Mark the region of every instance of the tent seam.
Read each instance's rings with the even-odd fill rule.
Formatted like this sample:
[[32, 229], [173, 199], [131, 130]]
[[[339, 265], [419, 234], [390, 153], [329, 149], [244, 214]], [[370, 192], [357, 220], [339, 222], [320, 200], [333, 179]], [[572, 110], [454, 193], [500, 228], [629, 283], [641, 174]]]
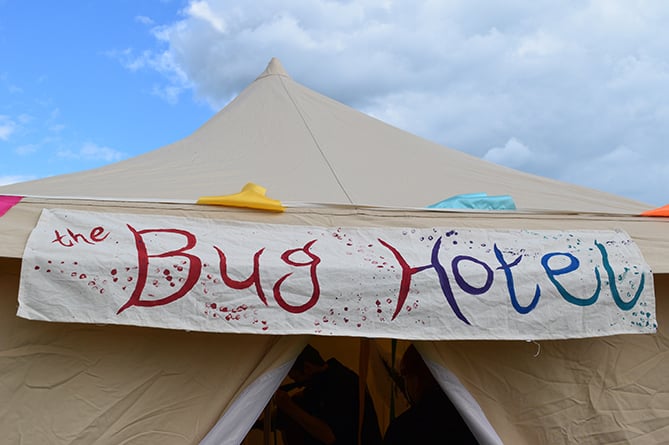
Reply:
[[350, 204], [354, 204], [352, 199], [343, 185], [334, 168], [325, 154], [322, 148], [303, 115], [297, 104], [290, 93], [284, 82], [284, 79], [279, 75], [279, 79], [283, 88], [294, 107], [320, 153], [325, 162], [333, 175], [343, 193], [344, 193]]

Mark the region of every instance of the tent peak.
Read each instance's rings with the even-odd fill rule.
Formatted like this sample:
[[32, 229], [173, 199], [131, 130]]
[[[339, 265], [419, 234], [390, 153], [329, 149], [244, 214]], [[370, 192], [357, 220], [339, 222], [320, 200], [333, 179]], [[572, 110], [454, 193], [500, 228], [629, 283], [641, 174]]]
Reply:
[[259, 75], [257, 79], [260, 79], [269, 76], [273, 75], [277, 75], [287, 77], [289, 77], [278, 58], [273, 57], [268, 64], [264, 72]]

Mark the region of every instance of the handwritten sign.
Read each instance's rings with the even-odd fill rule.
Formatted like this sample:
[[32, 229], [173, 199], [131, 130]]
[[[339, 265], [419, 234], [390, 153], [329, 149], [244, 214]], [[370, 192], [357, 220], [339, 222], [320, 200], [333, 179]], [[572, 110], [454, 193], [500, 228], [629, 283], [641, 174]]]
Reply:
[[486, 230], [447, 227], [401, 228], [310, 227], [171, 217], [45, 210], [31, 235], [23, 259], [18, 316], [49, 321], [136, 325], [202, 331], [272, 334], [309, 334], [428, 339], [551, 339], [656, 332], [656, 322], [652, 273], [634, 242], [622, 231], [550, 231]]

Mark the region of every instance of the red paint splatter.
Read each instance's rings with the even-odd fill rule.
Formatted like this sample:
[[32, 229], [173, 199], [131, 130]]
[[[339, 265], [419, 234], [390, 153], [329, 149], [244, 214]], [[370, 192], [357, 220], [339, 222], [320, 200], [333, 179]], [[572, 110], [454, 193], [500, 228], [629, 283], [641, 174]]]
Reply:
[[37, 265], [33, 268], [36, 270], [40, 270], [40, 266], [37, 266]]
[[118, 273], [117, 269], [112, 269], [110, 273], [111, 273], [112, 276], [116, 275]]
[[86, 274], [80, 274], [79, 277], [79, 279], [85, 279], [87, 278]]

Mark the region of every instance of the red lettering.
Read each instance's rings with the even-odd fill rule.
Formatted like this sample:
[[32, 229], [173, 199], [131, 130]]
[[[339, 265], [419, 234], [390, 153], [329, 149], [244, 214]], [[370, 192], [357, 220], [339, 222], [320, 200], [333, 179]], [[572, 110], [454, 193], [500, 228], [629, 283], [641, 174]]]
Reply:
[[216, 246], [213, 247], [218, 253], [220, 261], [219, 265], [221, 276], [223, 281], [228, 287], [239, 290], [248, 288], [252, 285], [255, 285], [256, 292], [261, 301], [267, 306], [268, 305], [266, 297], [260, 283], [260, 278], [259, 263], [260, 257], [264, 250], [264, 248], [260, 249], [254, 254], [253, 261], [253, 272], [246, 280], [240, 281], [230, 278], [227, 272], [227, 259], [224, 252]]
[[55, 238], [51, 243], [58, 243], [64, 247], [71, 247], [82, 242], [91, 245], [104, 241], [108, 237], [109, 233], [105, 234], [105, 230], [102, 226], [97, 226], [90, 231], [88, 237], [81, 233], [73, 232], [70, 228], [66, 229], [67, 234], [62, 234], [57, 230], [55, 230]]
[[[309, 266], [310, 268], [309, 272], [313, 290], [310, 299], [302, 305], [292, 305], [285, 300], [281, 294], [281, 284], [293, 273], [289, 273], [280, 278], [275, 284], [273, 288], [274, 297], [281, 308], [291, 313], [301, 313], [306, 311], [313, 307], [318, 301], [320, 294], [320, 288], [316, 272], [316, 269], [321, 259], [310, 251], [311, 246], [317, 241], [313, 240], [305, 244], [303, 248], [292, 249], [286, 251], [281, 255], [281, 259], [287, 264], [298, 267]], [[296, 262], [289, 257], [298, 252], [302, 252], [308, 256], [312, 260], [304, 262]]]
[[70, 236], [75, 244], [77, 244], [81, 241], [91, 245], [95, 243], [88, 240], [84, 235], [79, 233], [75, 233], [69, 229], [67, 229], [67, 231]]
[[100, 226], [96, 226], [98, 227], [93, 228], [90, 233], [90, 238], [95, 242], [99, 242], [103, 241], [108, 237], [109, 233], [104, 234], [105, 229]]
[[55, 230], [55, 234], [56, 238], [51, 242], [54, 243], [58, 243], [65, 247], [71, 247], [75, 244], [70, 240], [65, 240], [63, 239], [67, 236], [65, 235], [61, 235], [58, 230]]
[[[137, 283], [133, 292], [129, 300], [118, 310], [117, 315], [132, 306], [151, 307], [156, 306], [165, 305], [177, 300], [187, 294], [197, 282], [201, 273], [202, 262], [199, 257], [186, 252], [194, 247], [196, 243], [196, 239], [195, 235], [185, 230], [173, 229], [153, 229], [137, 230], [131, 226], [127, 225], [134, 237], [138, 255], [138, 263], [139, 267]], [[168, 258], [171, 257], [181, 257], [189, 260], [189, 266], [188, 275], [182, 287], [170, 295], [161, 299], [153, 300], [142, 300], [141, 298], [148, 276], [149, 262], [150, 258]], [[186, 245], [182, 248], [165, 252], [158, 254], [149, 254], [146, 245], [144, 241], [143, 236], [151, 233], [165, 233], [181, 235], [186, 238]]]
[[392, 252], [399, 264], [402, 270], [402, 274], [400, 284], [400, 288], [396, 308], [391, 318], [392, 321], [396, 318], [404, 304], [408, 295], [410, 288], [412, 276], [416, 273], [422, 271], [429, 266], [415, 267], [411, 267], [396, 248], [383, 240], [379, 238], [378, 241]]

